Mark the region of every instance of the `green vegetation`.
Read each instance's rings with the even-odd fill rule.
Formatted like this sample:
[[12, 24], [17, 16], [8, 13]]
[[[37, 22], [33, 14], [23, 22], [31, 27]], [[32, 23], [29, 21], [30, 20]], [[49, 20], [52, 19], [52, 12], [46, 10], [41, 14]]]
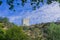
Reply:
[[2, 18], [0, 17], [1, 18], [0, 21], [0, 40], [29, 40], [29, 36], [28, 35], [24, 33], [23, 28], [16, 25], [10, 22], [9, 21], [7, 18]]
[[60, 25], [57, 25], [53, 23], [51, 23], [49, 28], [48, 26], [48, 40], [60, 40]]
[[20, 28], [18, 27], [11, 27], [13, 28], [9, 28], [6, 32], [6, 40], [28, 40], [28, 36], [24, 33], [21, 27]]
[[18, 26], [10, 22], [9, 21], [7, 18], [1, 18], [0, 16], [0, 40], [60, 40], [60, 23], [58, 22], [45, 23], [37, 24], [29, 26]]

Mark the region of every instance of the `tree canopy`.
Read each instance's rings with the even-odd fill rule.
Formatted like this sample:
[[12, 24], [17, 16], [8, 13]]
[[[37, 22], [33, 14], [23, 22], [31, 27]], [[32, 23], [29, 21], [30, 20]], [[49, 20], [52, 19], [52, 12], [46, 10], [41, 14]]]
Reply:
[[[30, 5], [31, 5], [33, 10], [36, 10], [36, 8], [40, 8], [39, 4], [42, 3], [44, 4], [44, 0], [30, 0]], [[6, 0], [6, 2], [9, 6], [10, 11], [11, 10], [16, 8], [13, 7], [15, 7], [14, 2], [14, 1], [18, 1], [16, 0]], [[27, 0], [18, 0], [22, 3], [16, 2], [15, 4], [20, 5], [21, 4], [24, 8], [24, 5], [29, 1]], [[58, 1], [60, 4], [60, 0], [51, 0], [47, 0], [47, 4], [51, 4], [52, 2], [53, 1]], [[2, 2], [4, 1], [0, 0], [0, 6], [4, 3]]]
[[[60, 22], [57, 22], [53, 23], [55, 22], [47, 23], [37, 24], [29, 26], [18, 26], [12, 23], [10, 23], [7, 19], [6, 21], [7, 18], [6, 17], [4, 18], [0, 17], [0, 40], [60, 40]], [[6, 19], [5, 20], [5, 18], [6, 18]], [[7, 22], [8, 22], [8, 23], [7, 24]], [[6, 29], [5, 30], [5, 28], [6, 28]]]

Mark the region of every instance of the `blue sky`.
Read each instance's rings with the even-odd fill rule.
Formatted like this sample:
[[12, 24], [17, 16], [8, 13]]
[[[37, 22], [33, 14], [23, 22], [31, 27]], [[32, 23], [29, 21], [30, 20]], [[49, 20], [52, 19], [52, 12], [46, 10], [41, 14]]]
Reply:
[[[50, 22], [50, 21], [56, 21], [57, 19], [60, 18], [60, 11], [59, 10], [60, 10], [59, 3], [58, 2], [53, 2], [53, 3], [51, 3], [49, 6], [48, 4], [44, 4], [43, 6], [41, 2], [40, 5], [41, 6], [39, 9], [36, 10], [32, 10], [32, 8], [31, 5], [29, 4], [29, 2], [25, 4], [25, 6], [23, 7], [20, 4], [19, 6], [15, 6], [16, 12], [11, 11], [8, 9], [9, 6], [5, 3], [6, 0], [3, 0], [3, 4], [0, 6], [0, 16], [2, 16], [2, 17], [8, 17], [10, 20], [11, 22], [14, 22], [15, 24], [21, 25], [22, 22], [21, 21], [23, 18], [30, 18], [30, 24], [37, 24], [37, 23], [41, 23], [41, 22]], [[47, 1], [45, 0], [44, 3]], [[18, 1], [17, 1], [18, 2]], [[15, 2], [16, 3], [16, 2]], [[15, 5], [16, 5], [16, 4]]]

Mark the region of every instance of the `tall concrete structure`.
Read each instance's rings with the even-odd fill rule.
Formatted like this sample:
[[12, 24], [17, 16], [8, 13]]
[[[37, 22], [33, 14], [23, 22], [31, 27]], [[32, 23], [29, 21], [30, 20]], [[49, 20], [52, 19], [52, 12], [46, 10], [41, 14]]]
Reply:
[[26, 18], [22, 20], [22, 25], [25, 26], [29, 26], [30, 25], [29, 22], [29, 18]]

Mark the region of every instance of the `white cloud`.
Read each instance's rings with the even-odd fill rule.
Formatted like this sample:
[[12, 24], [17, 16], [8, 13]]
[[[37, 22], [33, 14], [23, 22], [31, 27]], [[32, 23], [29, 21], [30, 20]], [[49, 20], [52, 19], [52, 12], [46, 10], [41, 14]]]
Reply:
[[31, 14], [27, 16], [31, 19], [31, 24], [35, 23], [48, 22], [52, 21], [56, 21], [58, 17], [59, 19], [60, 15], [60, 10], [59, 3], [58, 2], [54, 2], [48, 5], [44, 5], [44, 6], [40, 8], [35, 11], [31, 12]]
[[[47, 4], [40, 8], [34, 11], [30, 12], [23, 12], [21, 13], [17, 16], [10, 17], [11, 22], [12, 21], [20, 19], [21, 20], [23, 18], [30, 18], [30, 24], [34, 24], [44, 22], [56, 21], [58, 17], [59, 19], [60, 15], [60, 10], [59, 3], [58, 2], [54, 2], [48, 5], [49, 4]], [[21, 17], [21, 15], [22, 15], [22, 16]]]

